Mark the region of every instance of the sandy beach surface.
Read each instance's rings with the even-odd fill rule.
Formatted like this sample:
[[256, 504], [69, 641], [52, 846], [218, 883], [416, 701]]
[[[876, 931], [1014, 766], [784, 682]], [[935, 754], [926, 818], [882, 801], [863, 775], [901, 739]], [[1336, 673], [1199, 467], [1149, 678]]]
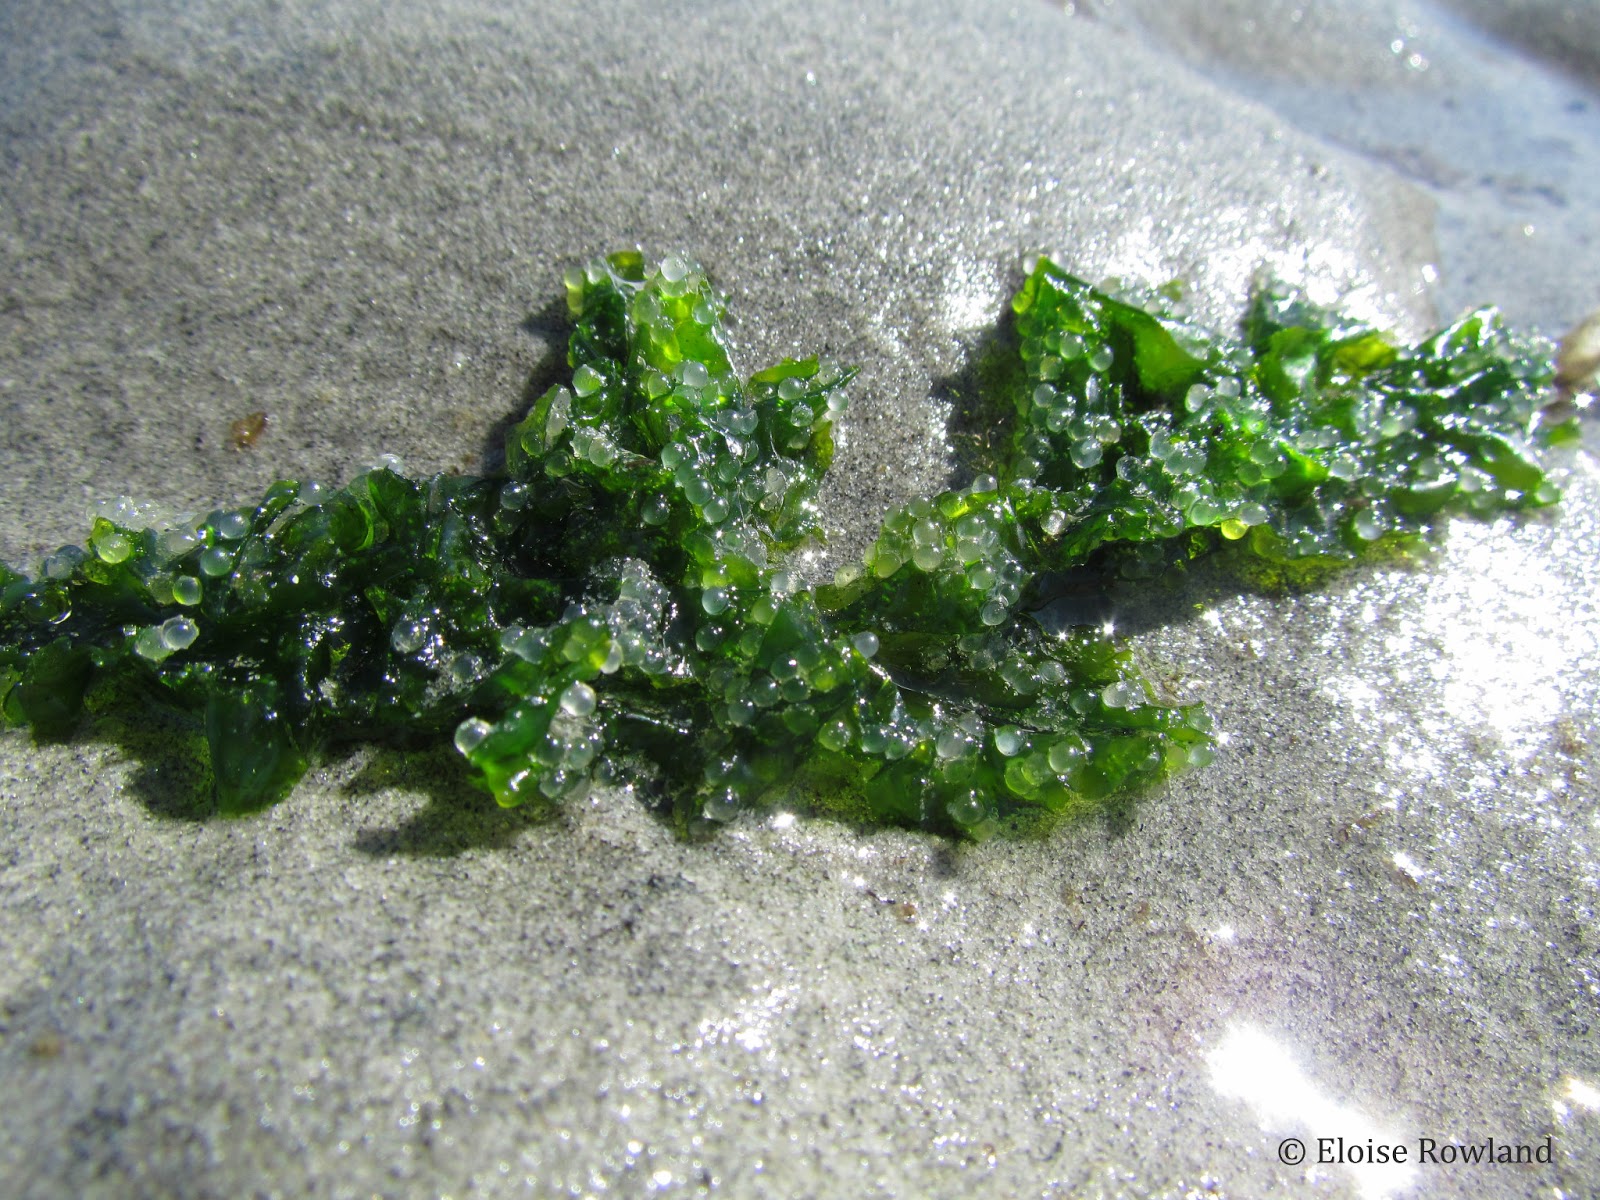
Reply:
[[[360, 750], [321, 762], [283, 805], [245, 821], [196, 818], [205, 771], [170, 724], [94, 719], [67, 745], [0, 734], [0, 1157], [3, 1196], [1586, 1197], [1600, 1178], [1600, 718], [1600, 436], [1563, 463], [1567, 501], [1549, 517], [1456, 527], [1425, 570], [1362, 569], [1309, 596], [1244, 596], [1200, 572], [1183, 590], [1120, 596], [1115, 618], [1166, 685], [1209, 704], [1226, 739], [1216, 763], [1141, 800], [1130, 822], [974, 846], [770, 813], [741, 819], [708, 844], [685, 844], [625, 789], [599, 790], [552, 821], [499, 812], [438, 755]], [[0, 558], [23, 567], [85, 531], [87, 505], [122, 493], [185, 510], [252, 495], [280, 476], [342, 481], [385, 452], [416, 472], [485, 469], [530, 380], [562, 352], [561, 272], [595, 254], [628, 246], [693, 254], [731, 295], [741, 367], [819, 350], [861, 366], [824, 500], [831, 540], [797, 566], [814, 579], [858, 558], [888, 506], [963, 477], [945, 428], [952, 382], [1039, 250], [1085, 276], [1189, 281], [1196, 315], [1227, 329], [1262, 271], [1411, 334], [1480, 301], [1554, 337], [1600, 304], [1600, 6], [1590, 3], [909, 2], [516, 4], [439, 0], [10, 0], [0, 12]], [[1418, 1163], [1421, 1147], [1488, 1140], [1549, 1150], [1535, 1165]], [[1411, 1148], [1400, 1165], [1318, 1162], [1322, 1138]], [[230, 423], [261, 410], [270, 422], [252, 449], [230, 447]]]

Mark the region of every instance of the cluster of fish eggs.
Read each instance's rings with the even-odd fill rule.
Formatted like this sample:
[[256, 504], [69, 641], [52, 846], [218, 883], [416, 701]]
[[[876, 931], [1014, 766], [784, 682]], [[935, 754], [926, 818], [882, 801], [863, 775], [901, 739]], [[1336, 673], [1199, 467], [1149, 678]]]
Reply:
[[[697, 266], [671, 254], [652, 272], [627, 254], [571, 270], [566, 279], [570, 307], [583, 322], [617, 296], [627, 305], [627, 343], [597, 322], [569, 386], [555, 388], [518, 432], [518, 448], [528, 463], [523, 475], [557, 478], [576, 472], [609, 490], [630, 492], [638, 497], [638, 519], [646, 526], [728, 531], [736, 541], [740, 527], [788, 541], [817, 527], [813, 495], [818, 472], [806, 458], [820, 423], [843, 407], [839, 372], [807, 363], [741, 383], [728, 360], [723, 334], [724, 301]], [[746, 537], [739, 553], [758, 568], [768, 559], [759, 537]]]
[[193, 645], [200, 635], [200, 606], [209, 593], [226, 586], [242, 544], [254, 530], [254, 509], [219, 509], [200, 519], [188, 514], [172, 515], [158, 506], [140, 505], [123, 496], [94, 506], [86, 546], [67, 545], [43, 557], [36, 577], [35, 594], [26, 609], [55, 625], [71, 616], [70, 582], [85, 580], [124, 587], [143, 608], [179, 610], [160, 622], [125, 626], [134, 654], [155, 664]]
[[508, 711], [493, 722], [473, 715], [457, 725], [454, 740], [459, 751], [481, 772], [504, 802], [516, 803], [537, 794], [553, 800], [570, 794], [585, 783], [588, 769], [607, 742], [595, 682], [624, 670], [655, 679], [688, 672], [681, 653], [667, 634], [676, 610], [669, 590], [642, 560], [628, 559], [607, 574], [607, 582], [615, 585], [617, 598], [607, 603], [572, 603], [559, 621], [547, 626], [506, 625], [498, 636], [503, 658], [486, 683], [514, 700]]
[[[723, 662], [707, 671], [708, 692], [719, 701], [718, 719], [735, 729], [768, 724], [780, 725], [790, 737], [816, 738], [826, 749], [840, 750], [849, 740], [838, 735], [839, 713], [854, 706], [855, 698], [882, 678], [868, 667], [879, 646], [877, 635], [863, 630], [850, 638], [831, 636], [822, 628], [810, 627], [800, 640], [763, 655], [758, 641], [752, 660]], [[753, 619], [758, 626], [775, 618], [775, 607], [770, 601], [754, 610]]]
[[1015, 609], [1032, 574], [1019, 557], [1015, 533], [1016, 517], [994, 476], [980, 476], [964, 491], [943, 493], [932, 499], [920, 498], [890, 514], [866, 555], [865, 568], [872, 577], [898, 583], [907, 592], [897, 605], [892, 597], [893, 583], [885, 594], [889, 609], [901, 609], [903, 619], [933, 626], [948, 623], [940, 611], [972, 617], [986, 627], [1002, 625]]

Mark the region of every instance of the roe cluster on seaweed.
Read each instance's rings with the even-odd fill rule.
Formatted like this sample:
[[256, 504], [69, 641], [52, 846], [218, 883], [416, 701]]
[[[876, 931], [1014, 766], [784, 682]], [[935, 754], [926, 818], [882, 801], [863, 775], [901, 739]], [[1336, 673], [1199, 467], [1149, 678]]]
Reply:
[[1042, 260], [1014, 299], [1015, 333], [988, 402], [1009, 431], [1005, 451], [969, 487], [918, 500], [888, 516], [862, 567], [808, 590], [784, 567], [784, 553], [820, 531], [816, 489], [834, 454], [832, 426], [853, 373], [811, 359], [787, 360], [741, 379], [727, 355], [724, 300], [694, 264], [674, 254], [652, 267], [631, 251], [568, 272], [570, 383], [551, 388], [509, 433], [505, 475], [411, 479], [383, 464], [338, 489], [282, 480], [256, 504], [163, 524], [123, 501], [96, 517], [85, 544], [48, 555], [33, 579], [0, 568], [0, 715], [50, 737], [71, 733], [92, 684], [111, 681], [124, 704], [151, 700], [201, 716], [222, 812], [252, 811], [284, 796], [317, 748], [335, 740], [451, 736], [474, 776], [504, 806], [572, 797], [607, 763], [652, 770], [687, 828], [775, 799], [851, 817], [985, 837], [1009, 821], [1081, 811], [1210, 759], [1205, 711], [1161, 697], [1106, 630], [1047, 635], [1026, 612], [1042, 575], [1090, 564], [1135, 579], [1220, 548], [1264, 578], [1293, 581], [1426, 535], [1444, 514], [1483, 515], [1557, 500], [1535, 452], [1575, 430], [1545, 417], [1553, 371], [1549, 346], [1513, 338], [1486, 309], [1410, 348], [1277, 294], [1256, 297], [1240, 341], [1210, 336], [1091, 287]]

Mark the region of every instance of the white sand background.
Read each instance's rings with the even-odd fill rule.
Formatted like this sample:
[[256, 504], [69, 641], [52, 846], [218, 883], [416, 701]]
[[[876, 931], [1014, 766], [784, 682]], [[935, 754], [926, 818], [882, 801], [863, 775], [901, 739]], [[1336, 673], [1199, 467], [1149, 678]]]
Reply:
[[[168, 729], [90, 722], [69, 746], [0, 735], [0, 1196], [1585, 1197], [1600, 1177], [1600, 926], [1596, 926], [1600, 483], [1593, 434], [1568, 465], [1569, 501], [1551, 518], [1457, 527], [1428, 571], [1362, 570], [1312, 597], [1244, 597], [1208, 583], [1119, 600], [1118, 618], [1157, 677], [1210, 705], [1227, 740], [1216, 764], [1143, 799], [1130, 822], [978, 847], [785, 816], [744, 819], [707, 845], [683, 845], [626, 790], [602, 790], [555, 821], [535, 823], [465, 793], [445, 757], [358, 751], [326, 761], [277, 809], [243, 821], [191, 820], [184, 805], [203, 775]], [[1595, 4], [982, 3], [591, 3], [10, 0], [0, 11], [0, 558], [22, 565], [83, 532], [85, 504], [122, 493], [190, 509], [252, 494], [280, 475], [341, 481], [385, 451], [419, 471], [481, 467], [536, 366], [561, 349], [556, 302], [564, 268], [615, 247], [689, 251], [732, 293], [743, 367], [819, 349], [861, 366], [826, 502], [833, 539], [808, 572], [855, 559], [887, 506], [960, 475], [944, 431], [952, 379], [1017, 282], [1022, 255], [1051, 247], [1079, 274], [1190, 280], [1197, 313], [1226, 327], [1262, 268], [1415, 334], [1444, 309], [1495, 299], [1518, 322], [1556, 334], [1599, 304]], [[1414, 1165], [1420, 1139], [1552, 1144], [1548, 1166]], [[1318, 1137], [1407, 1143], [1414, 1163], [1385, 1172], [1315, 1164]], [[272, 422], [252, 451], [228, 448], [229, 422], [260, 409]], [[1308, 1163], [1278, 1161], [1284, 1136], [1310, 1144]]]

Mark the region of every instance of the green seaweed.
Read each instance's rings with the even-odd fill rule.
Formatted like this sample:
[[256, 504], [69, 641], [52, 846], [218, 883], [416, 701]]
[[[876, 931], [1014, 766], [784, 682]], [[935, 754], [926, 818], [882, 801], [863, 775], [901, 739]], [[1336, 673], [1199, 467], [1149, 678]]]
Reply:
[[412, 741], [451, 734], [474, 779], [505, 806], [564, 801], [591, 785], [598, 771], [634, 771], [659, 782], [679, 825], [689, 830], [773, 803], [975, 837], [1094, 809], [1211, 757], [1205, 711], [1164, 698], [1137, 672], [1125, 647], [1095, 628], [1048, 635], [1028, 614], [1047, 574], [1088, 566], [1135, 578], [1219, 549], [1256, 576], [1295, 581], [1429, 535], [1444, 514], [1482, 515], [1556, 501], [1536, 451], [1571, 432], [1543, 416], [1553, 370], [1547, 346], [1516, 340], [1485, 310], [1410, 348], [1274, 293], [1256, 298], [1240, 341], [1206, 335], [1040, 262], [1014, 300], [1015, 328], [981, 400], [1011, 433], [970, 487], [918, 500], [889, 515], [864, 564], [813, 590], [784, 567], [784, 554], [822, 531], [816, 490], [833, 457], [833, 423], [854, 373], [813, 358], [783, 361], [741, 379], [727, 353], [724, 300], [695, 265], [673, 254], [654, 267], [631, 251], [568, 272], [570, 380], [547, 391], [509, 432], [504, 475], [411, 479], [380, 465], [338, 489], [283, 480], [252, 506], [215, 510], [199, 521], [150, 522], [124, 502], [95, 521], [85, 544], [48, 555], [35, 577], [0, 573], [0, 716], [46, 737], [70, 736], [93, 681], [113, 680], [125, 702], [166, 704], [203, 720], [221, 812], [250, 812], [283, 798], [322, 747], [352, 740]]

